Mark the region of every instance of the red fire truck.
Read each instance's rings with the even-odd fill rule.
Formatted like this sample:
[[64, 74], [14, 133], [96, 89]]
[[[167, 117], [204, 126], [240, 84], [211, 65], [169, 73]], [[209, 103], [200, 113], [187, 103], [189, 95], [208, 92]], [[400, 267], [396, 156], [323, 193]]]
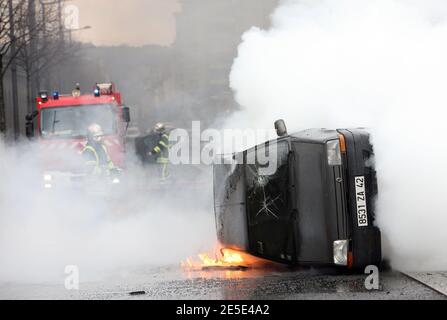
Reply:
[[125, 159], [125, 137], [130, 118], [129, 108], [123, 105], [121, 95], [116, 89], [113, 83], [95, 84], [91, 92], [82, 94], [78, 83], [70, 95], [62, 95], [55, 91], [51, 96], [45, 91], [40, 92], [36, 100], [37, 110], [31, 114], [27, 115], [26, 133], [29, 138], [37, 138], [41, 156], [41, 162], [44, 172], [44, 184], [46, 188], [51, 188], [57, 184], [61, 184], [62, 180], [73, 180], [82, 164], [81, 153], [87, 142], [87, 128], [94, 123], [99, 124], [104, 132], [103, 140], [114, 163], [118, 168], [123, 168]]

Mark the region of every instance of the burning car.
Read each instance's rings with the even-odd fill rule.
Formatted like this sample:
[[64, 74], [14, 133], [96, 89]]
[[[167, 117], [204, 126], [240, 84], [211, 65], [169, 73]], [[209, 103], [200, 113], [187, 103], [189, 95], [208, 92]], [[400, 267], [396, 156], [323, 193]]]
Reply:
[[[374, 202], [378, 192], [376, 174], [373, 165], [373, 148], [370, 142], [370, 135], [363, 129], [342, 129], [338, 130], [316, 129], [307, 130], [288, 135], [284, 121], [280, 120], [274, 123], [279, 137], [240, 153], [231, 155], [232, 162], [226, 161], [214, 167], [214, 199], [217, 233], [219, 241], [224, 247], [244, 251], [258, 257], [288, 264], [332, 266], [341, 266], [352, 269], [363, 268], [369, 265], [379, 265], [381, 261], [381, 232], [375, 224], [375, 209]], [[264, 173], [266, 163], [260, 164], [259, 157], [266, 154], [277, 161], [276, 170], [272, 173]]]

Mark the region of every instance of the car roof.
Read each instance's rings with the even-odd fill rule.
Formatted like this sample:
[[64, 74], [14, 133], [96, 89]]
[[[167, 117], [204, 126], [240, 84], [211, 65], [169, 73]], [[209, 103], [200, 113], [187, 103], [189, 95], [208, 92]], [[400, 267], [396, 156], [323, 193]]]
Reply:
[[[311, 128], [313, 129], [308, 129], [297, 132], [261, 143], [240, 152], [232, 153], [234, 155], [255, 150], [257, 148], [274, 143], [278, 143], [284, 141], [290, 141], [310, 143], [324, 144], [331, 140], [338, 139], [338, 131], [334, 129], [318, 128]], [[222, 154], [218, 156], [227, 156], [230, 154]]]

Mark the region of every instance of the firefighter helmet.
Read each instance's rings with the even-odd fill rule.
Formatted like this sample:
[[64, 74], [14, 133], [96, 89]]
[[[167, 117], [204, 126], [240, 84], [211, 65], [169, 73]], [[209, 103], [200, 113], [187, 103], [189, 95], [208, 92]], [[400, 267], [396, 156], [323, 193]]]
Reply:
[[81, 96], [80, 84], [78, 83], [76, 83], [76, 87], [75, 88], [72, 92], [72, 96], [76, 98]]
[[88, 138], [91, 139], [100, 139], [104, 134], [104, 133], [100, 125], [93, 123], [88, 128]]
[[166, 129], [166, 128], [165, 124], [161, 123], [157, 123], [154, 127], [154, 131], [158, 133], [164, 132]]

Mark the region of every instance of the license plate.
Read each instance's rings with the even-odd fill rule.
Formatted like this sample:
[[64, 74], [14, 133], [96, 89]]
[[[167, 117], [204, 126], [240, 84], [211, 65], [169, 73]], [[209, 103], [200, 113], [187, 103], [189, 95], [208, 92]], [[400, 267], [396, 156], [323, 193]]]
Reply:
[[367, 227], [368, 225], [367, 206], [366, 198], [365, 185], [365, 178], [364, 176], [360, 176], [355, 178], [356, 196], [357, 210], [358, 226], [361, 227]]

